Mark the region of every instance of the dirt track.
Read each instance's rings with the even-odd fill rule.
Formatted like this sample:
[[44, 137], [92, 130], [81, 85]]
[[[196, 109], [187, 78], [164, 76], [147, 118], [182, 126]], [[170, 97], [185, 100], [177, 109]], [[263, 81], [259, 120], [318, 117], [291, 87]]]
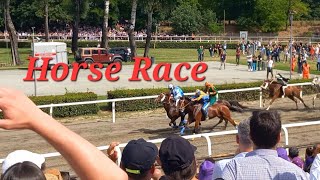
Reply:
[[[108, 145], [112, 141], [117, 141], [124, 143], [132, 139], [142, 138], [151, 139], [164, 138], [173, 133], [178, 133], [178, 131], [173, 131], [168, 125], [168, 120], [163, 109], [158, 109], [154, 111], [127, 113], [118, 113], [116, 123], [113, 124], [109, 113], [103, 113], [98, 116], [93, 116], [65, 119], [61, 120], [68, 127], [92, 143], [96, 146]], [[40, 137], [31, 131], [10, 131], [0, 130], [0, 157], [3, 158], [11, 151], [19, 149], [25, 149], [39, 153], [44, 153], [55, 152], [55, 150]], [[300, 110], [295, 110], [295, 104], [288, 99], [278, 99], [271, 109], [277, 109], [281, 114], [283, 124], [320, 120], [320, 103], [318, 99], [318, 108], [308, 110], [304, 109], [302, 104], [299, 104]], [[289, 145], [311, 144], [316, 142], [320, 142], [320, 135], [319, 126], [309, 126], [289, 129]], [[236, 146], [234, 135], [211, 138], [213, 142], [212, 149], [214, 155], [225, 153], [234, 153]], [[233, 112], [232, 115], [235, 120], [240, 121], [250, 116], [252, 109], [258, 109], [259, 102], [240, 102], [251, 108], [242, 114]], [[47, 158], [47, 167], [57, 167], [61, 170], [68, 171], [72, 171], [62, 158]], [[193, 140], [191, 143], [195, 144], [198, 148], [196, 153], [197, 157], [203, 157], [207, 155], [206, 143], [204, 138]], [[202, 122], [202, 132], [210, 132], [212, 125], [219, 120], [216, 118]], [[311, 106], [311, 96], [304, 97], [307, 104]], [[223, 123], [214, 130], [219, 132]], [[229, 124], [227, 130], [235, 129]], [[69, 123], [74, 120], [76, 123]], [[89, 121], [90, 122], [83, 122], [83, 120]]]

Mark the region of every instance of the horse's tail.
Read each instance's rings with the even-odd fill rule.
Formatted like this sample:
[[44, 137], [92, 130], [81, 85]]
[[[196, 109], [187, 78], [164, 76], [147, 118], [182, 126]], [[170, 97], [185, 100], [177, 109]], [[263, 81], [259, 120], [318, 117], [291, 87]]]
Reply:
[[245, 109], [249, 108], [249, 107], [242, 105], [237, 101], [230, 101], [228, 102], [232, 105], [230, 106], [235, 106], [239, 107], [243, 109]]
[[243, 111], [243, 109], [239, 107], [235, 106], [230, 106], [229, 109], [234, 112], [238, 112], [242, 113]]

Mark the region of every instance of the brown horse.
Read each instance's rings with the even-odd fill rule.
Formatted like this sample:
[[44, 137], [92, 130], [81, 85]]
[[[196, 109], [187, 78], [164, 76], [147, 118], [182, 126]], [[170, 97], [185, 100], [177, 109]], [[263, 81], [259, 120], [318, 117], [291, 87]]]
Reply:
[[[259, 87], [266, 90], [269, 90], [269, 97], [271, 98], [268, 108], [265, 110], [269, 110], [269, 109], [274, 101], [278, 98], [281, 98], [283, 94], [282, 87], [282, 85], [277, 82], [273, 80], [264, 80], [263, 84]], [[288, 86], [285, 90], [284, 95], [285, 93], [285, 97], [287, 97], [296, 103], [296, 107], [298, 110], [298, 106], [296, 98], [298, 99], [304, 104], [305, 108], [309, 108], [304, 102], [300, 95], [301, 90], [302, 89], [296, 86]]]
[[[187, 113], [188, 113], [188, 121], [187, 125], [191, 124], [191, 123], [195, 122], [195, 124], [194, 133], [198, 133], [200, 128], [200, 122], [206, 120], [206, 118], [203, 114], [201, 110], [202, 106], [203, 105], [199, 103], [193, 104], [195, 103], [188, 98], [189, 97], [183, 97], [178, 103], [178, 105], [179, 109]], [[219, 122], [212, 127], [212, 129], [213, 129], [224, 120], [225, 120], [225, 125], [224, 129], [225, 131], [228, 122], [230, 122], [235, 128], [237, 124], [235, 122], [231, 117], [231, 114], [229, 108], [225, 105], [221, 103], [217, 103], [207, 108], [209, 109], [208, 110], [208, 115], [209, 119], [216, 117], [220, 118]]]
[[[166, 93], [161, 93], [155, 100], [155, 102], [162, 103], [165, 110], [167, 114], [167, 115], [171, 121], [170, 120], [169, 126], [172, 126], [173, 128], [177, 128], [176, 122], [177, 121], [175, 120], [182, 116], [181, 115], [178, 108], [175, 105], [175, 103], [173, 99], [170, 99], [170, 94]], [[184, 119], [184, 116], [183, 117]]]

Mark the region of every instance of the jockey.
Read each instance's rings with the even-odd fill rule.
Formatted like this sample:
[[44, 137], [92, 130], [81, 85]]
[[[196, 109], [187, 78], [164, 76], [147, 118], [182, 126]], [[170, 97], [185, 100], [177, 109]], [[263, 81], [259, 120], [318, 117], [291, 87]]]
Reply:
[[184, 97], [184, 93], [180, 87], [178, 86], [174, 86], [173, 84], [169, 84], [168, 87], [168, 88], [170, 91], [171, 97], [169, 98], [172, 98], [173, 97], [175, 101], [175, 105], [177, 106], [179, 101], [181, 97]]
[[206, 89], [206, 93], [209, 95], [210, 99], [210, 106], [212, 105], [217, 101], [218, 97], [218, 92], [214, 85], [209, 83], [210, 82], [206, 82], [205, 85]]
[[282, 85], [282, 89], [283, 93], [282, 98], [284, 98], [285, 94], [285, 90], [287, 86], [287, 84], [289, 80], [289, 78], [287, 78], [283, 77], [279, 72], [276, 76], [277, 80], [278, 83]]
[[192, 101], [199, 101], [203, 105], [201, 110], [205, 117], [207, 117], [207, 110], [210, 104], [210, 100], [209, 95], [198, 89], [197, 89], [195, 94], [196, 95], [192, 97]]
[[[171, 94], [170, 98], [174, 98], [175, 102], [175, 106], [177, 107], [178, 103], [180, 99], [180, 98], [184, 97], [184, 93], [182, 89], [178, 86], [174, 86], [173, 84], [169, 84], [168, 87], [169, 91], [170, 89], [170, 94]], [[181, 127], [187, 123], [187, 121], [183, 118], [185, 117], [185, 113], [182, 111], [180, 111], [180, 115], [181, 119], [179, 126]]]

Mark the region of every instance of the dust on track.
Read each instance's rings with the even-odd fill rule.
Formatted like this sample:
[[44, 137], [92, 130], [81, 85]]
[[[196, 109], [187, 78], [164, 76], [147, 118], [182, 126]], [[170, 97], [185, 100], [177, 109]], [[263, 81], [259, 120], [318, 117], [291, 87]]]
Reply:
[[[67, 118], [59, 120], [69, 128], [83, 137], [96, 146], [102, 146], [107, 145], [113, 141], [117, 141], [121, 143], [125, 143], [132, 139], [142, 138], [151, 139], [165, 138], [172, 134], [178, 134], [178, 130], [171, 129], [168, 125], [169, 121], [166, 117], [165, 111], [162, 108], [151, 111], [124, 113], [117, 113], [116, 123], [113, 124], [110, 112], [101, 113], [97, 116], [85, 116], [73, 118]], [[15, 131], [10, 131], [0, 130], [0, 157], [3, 158], [9, 153], [18, 149], [25, 149], [42, 154], [57, 151], [48, 144], [48, 143], [35, 133], [29, 130]], [[299, 110], [295, 110], [295, 103], [288, 99], [277, 99], [271, 109], [280, 111], [283, 124], [312, 121], [320, 120], [320, 105], [314, 109], [304, 109], [303, 105], [299, 103]], [[289, 145], [311, 144], [316, 142], [320, 142], [320, 125], [308, 126], [289, 129]], [[229, 153], [235, 152], [237, 146], [235, 142], [235, 135], [212, 137], [211, 139], [213, 143], [212, 148], [213, 155]], [[232, 112], [232, 117], [238, 122], [249, 117], [254, 109], [259, 109], [259, 101], [251, 102], [240, 102], [250, 108], [242, 113]], [[63, 171], [73, 171], [68, 165], [62, 157], [55, 158], [47, 158], [46, 162], [48, 167], [58, 168]], [[190, 142], [197, 146], [196, 157], [205, 157], [207, 154], [207, 148], [205, 138], [199, 138]], [[222, 123], [212, 131], [211, 128], [219, 119], [215, 118], [202, 122], [202, 133], [209, 132], [215, 132], [220, 131], [224, 124]], [[304, 96], [307, 105], [311, 106], [311, 102], [312, 96]], [[235, 129], [229, 124], [228, 124], [227, 131]], [[192, 134], [193, 124], [187, 134]], [[281, 145], [284, 145], [284, 138], [282, 138]]]

